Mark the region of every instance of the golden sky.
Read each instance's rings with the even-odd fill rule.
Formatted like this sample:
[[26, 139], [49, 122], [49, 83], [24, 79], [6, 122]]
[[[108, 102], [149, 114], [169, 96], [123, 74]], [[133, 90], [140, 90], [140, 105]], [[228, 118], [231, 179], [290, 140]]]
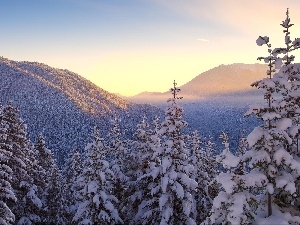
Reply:
[[0, 25], [1, 29], [0, 42], [1, 55], [13, 60], [26, 61], [38, 61], [57, 68], [68, 69], [85, 77], [107, 91], [127, 96], [135, 95], [145, 91], [167, 91], [175, 78], [179, 86], [184, 84], [199, 74], [221, 64], [242, 63], [256, 63], [256, 57], [267, 55], [266, 48], [257, 46], [255, 42], [259, 35], [268, 35], [273, 46], [279, 47], [283, 45], [284, 35], [280, 24], [285, 18], [286, 7], [290, 9], [290, 16], [294, 26], [291, 30], [292, 39], [300, 36], [300, 1], [294, 0], [247, 0], [129, 0], [40, 0], [12, 0], [2, 2], [0, 10]]

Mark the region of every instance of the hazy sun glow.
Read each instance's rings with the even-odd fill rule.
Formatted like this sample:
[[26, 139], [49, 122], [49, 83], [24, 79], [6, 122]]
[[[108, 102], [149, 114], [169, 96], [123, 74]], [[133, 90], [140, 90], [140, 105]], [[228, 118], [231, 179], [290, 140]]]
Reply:
[[268, 35], [274, 46], [281, 45], [283, 41], [283, 33], [279, 24], [285, 17], [286, 8], [290, 7], [290, 14], [292, 21], [295, 25], [292, 29], [292, 38], [299, 37], [300, 22], [300, 2], [293, 0], [240, 1], [230, 0], [219, 1], [215, 0], [161, 0], [117, 0], [111, 1], [97, 0], [50, 0], [34, 1], [11, 0], [1, 4], [0, 13], [0, 25], [1, 29], [0, 42], [1, 55], [13, 60], [42, 62], [54, 67], [71, 70], [85, 77], [107, 91], [129, 96], [146, 91], [167, 91], [175, 78], [181, 86], [199, 74], [221, 64], [240, 63], [255, 63], [258, 56], [266, 55], [266, 50], [255, 45], [255, 40], [260, 35]]

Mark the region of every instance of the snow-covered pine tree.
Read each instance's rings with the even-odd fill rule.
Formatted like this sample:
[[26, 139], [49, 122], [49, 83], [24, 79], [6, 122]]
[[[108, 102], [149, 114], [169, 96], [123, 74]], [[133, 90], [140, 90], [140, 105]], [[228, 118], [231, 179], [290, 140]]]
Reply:
[[81, 225], [106, 224], [109, 225], [118, 224], [122, 224], [123, 222], [119, 215], [117, 208], [118, 200], [112, 193], [113, 187], [114, 173], [110, 168], [110, 164], [106, 159], [108, 155], [108, 148], [100, 137], [98, 129], [95, 128], [93, 136], [93, 142], [87, 145], [86, 150], [86, 157], [83, 164], [83, 169], [82, 173], [77, 181], [82, 188], [80, 191], [82, 201], [78, 205], [77, 211], [73, 219], [76, 224]]
[[[0, 172], [1, 170], [0, 177], [0, 184], [1, 188], [0, 197], [0, 209], [1, 207], [0, 216], [0, 224], [7, 225], [13, 224], [15, 220], [15, 216], [12, 212], [10, 208], [8, 206], [8, 202], [16, 202], [17, 200], [13, 192], [11, 185], [12, 180], [13, 172], [9, 165], [10, 158], [12, 157], [12, 153], [10, 149], [10, 147], [7, 143], [7, 126], [5, 121], [1, 119], [0, 122]], [[1, 105], [0, 108], [0, 118], [2, 118], [3, 109]]]
[[[29, 150], [27, 153], [28, 162], [27, 169], [30, 180], [31, 186], [28, 193], [27, 193], [26, 197], [25, 197], [21, 200], [27, 203], [23, 205], [25, 206], [25, 210], [23, 211], [29, 215], [25, 217], [25, 221], [27, 221], [26, 217], [30, 219], [30, 221], [34, 224], [39, 224], [40, 223], [43, 216], [43, 210], [42, 208], [43, 204], [42, 199], [43, 195], [43, 191], [45, 187], [44, 185], [43, 174], [43, 170], [39, 164], [37, 160], [37, 155], [38, 155], [32, 143], [29, 143]], [[25, 224], [28, 222], [24, 222]]]
[[[242, 157], [248, 150], [248, 144], [247, 139], [245, 135], [245, 131], [243, 130], [241, 137], [239, 141], [239, 144], [236, 152], [236, 156], [238, 157]], [[236, 169], [235, 167], [235, 173], [241, 175], [246, 174], [247, 170], [247, 166], [245, 162], [241, 162]]]
[[51, 176], [52, 170], [52, 165], [55, 164], [54, 156], [50, 149], [47, 148], [45, 140], [42, 134], [40, 133], [38, 136], [37, 140], [34, 147], [37, 155], [37, 159], [38, 163], [41, 168], [43, 173], [43, 177], [42, 178], [44, 181], [45, 188], [49, 182], [49, 177]]
[[[256, 41], [259, 46], [266, 44], [268, 47], [269, 56], [265, 57], [259, 57], [258, 60], [263, 60], [268, 64], [269, 68], [267, 72], [268, 77], [254, 83], [254, 86], [264, 91], [264, 97], [267, 101], [267, 105], [250, 109], [247, 115], [252, 114], [265, 122], [260, 126], [255, 128], [249, 135], [247, 139], [251, 150], [245, 154], [251, 170], [255, 170], [261, 176], [267, 176], [267, 182], [263, 185], [267, 196], [266, 204], [267, 206], [267, 214], [262, 216], [267, 216], [268, 223], [273, 213], [274, 208], [277, 213], [283, 211], [281, 203], [280, 196], [283, 192], [286, 197], [292, 199], [296, 191], [295, 182], [295, 178], [299, 177], [300, 165], [295, 156], [290, 150], [293, 143], [294, 136], [290, 131], [293, 126], [293, 120], [282, 113], [287, 103], [284, 99], [284, 97], [291, 86], [291, 81], [287, 80], [282, 67], [282, 59], [288, 61], [287, 66], [294, 57], [286, 55], [282, 58], [278, 57], [279, 54], [289, 52], [290, 44], [291, 43], [288, 28], [291, 27], [288, 10], [286, 20], [281, 24], [285, 29], [286, 36], [285, 38], [286, 48], [276, 48], [272, 50], [269, 41], [269, 37], [264, 37], [260, 36]], [[286, 215], [283, 221], [287, 222]], [[293, 94], [289, 96], [293, 99]]]
[[211, 181], [215, 178], [214, 176], [216, 173], [216, 167], [212, 168], [210, 167], [214, 164], [215, 159], [210, 156], [209, 151], [205, 151], [203, 138], [199, 137], [198, 131], [193, 131], [190, 136], [189, 141], [190, 141], [189, 145], [190, 153], [189, 157], [192, 165], [194, 166], [194, 170], [192, 178], [198, 183], [197, 189], [193, 194], [195, 201], [195, 212], [193, 212], [193, 215], [196, 220], [197, 224], [199, 224], [208, 216], [212, 206], [212, 200], [210, 192], [211, 188]]
[[45, 205], [44, 206], [44, 210], [46, 214], [45, 218], [43, 218], [43, 222], [47, 224], [55, 225], [58, 224], [62, 225], [67, 224], [66, 216], [67, 214], [67, 208], [64, 195], [65, 191], [63, 186], [63, 182], [61, 174], [61, 172], [58, 167], [55, 160], [54, 160], [54, 164], [50, 166], [51, 168], [51, 173], [49, 178], [49, 182], [45, 191], [44, 196], [44, 201]]
[[126, 217], [124, 222], [127, 224], [137, 224], [136, 220], [141, 215], [143, 210], [140, 207], [142, 203], [149, 195], [149, 191], [148, 186], [149, 182], [153, 182], [151, 177], [145, 177], [143, 176], [151, 171], [150, 164], [154, 163], [152, 157], [154, 152], [156, 148], [160, 146], [160, 138], [158, 132], [160, 124], [158, 118], [154, 119], [152, 126], [146, 122], [145, 116], [139, 125], [138, 123], [138, 128], [135, 134], [136, 140], [132, 144], [133, 154], [129, 155], [132, 162], [133, 163], [127, 162], [133, 166], [129, 167], [132, 172], [128, 174], [130, 178], [130, 182], [126, 191], [127, 195], [129, 196], [125, 205], [126, 211]]
[[[289, 12], [287, 8], [286, 16], [285, 20], [280, 24], [283, 28], [283, 32], [285, 33], [284, 41], [286, 47], [276, 48], [272, 51], [273, 56], [279, 57], [280, 61], [278, 66], [281, 66], [279, 71], [274, 75], [275, 81], [276, 86], [280, 89], [281, 98], [278, 99], [276, 103], [277, 104], [278, 112], [281, 116], [281, 120], [285, 120], [286, 122], [290, 122], [291, 124], [286, 130], [293, 142], [286, 147], [288, 151], [297, 161], [300, 156], [299, 150], [300, 118], [300, 102], [299, 104], [300, 96], [299, 92], [300, 88], [300, 64], [293, 63], [296, 57], [291, 53], [300, 48], [300, 38], [296, 38], [293, 42], [291, 39], [290, 34], [290, 28], [295, 24], [291, 24]], [[284, 191], [275, 191], [274, 195], [276, 199], [278, 205], [285, 208], [291, 207], [292, 204], [294, 208], [299, 209], [297, 208], [300, 204], [299, 201], [294, 204], [295, 198], [300, 198], [300, 179], [299, 174], [296, 180], [296, 196], [291, 196], [288, 192]]]
[[205, 160], [204, 165], [205, 163], [205, 169], [207, 172], [208, 176], [208, 180], [210, 180], [211, 181], [208, 187], [208, 192], [211, 199], [214, 199], [217, 195], [219, 191], [219, 187], [218, 186], [214, 181], [216, 176], [219, 172], [218, 169], [220, 165], [219, 164], [216, 160], [216, 145], [213, 141], [213, 138], [209, 135], [209, 136], [204, 138], [203, 142], [204, 148], [204, 152], [206, 156], [204, 159]]
[[54, 157], [53, 153], [47, 147], [43, 135], [39, 134], [36, 142], [34, 146], [34, 152], [36, 160], [36, 166], [39, 170], [38, 175], [39, 179], [37, 187], [37, 193], [41, 196], [42, 208], [40, 211], [41, 224], [66, 224], [66, 206], [63, 194], [62, 178]]
[[197, 182], [191, 178], [194, 168], [189, 162], [188, 157], [188, 150], [186, 149], [185, 142], [186, 137], [181, 134], [182, 130], [187, 124], [182, 118], [182, 113], [183, 109], [177, 104], [177, 94], [179, 90], [174, 80], [174, 87], [171, 89], [173, 98], [169, 100], [170, 106], [167, 107], [165, 115], [165, 120], [161, 123], [161, 127], [158, 132], [162, 137], [161, 146], [155, 148], [148, 167], [147, 173], [139, 179], [148, 179], [147, 188], [149, 192], [148, 194], [139, 206], [139, 212], [136, 216], [136, 224], [152, 224], [171, 225], [176, 224], [180, 225], [187, 224], [196, 224], [195, 220], [191, 217], [191, 212], [193, 211], [194, 201], [192, 193], [197, 187]]
[[63, 172], [64, 186], [65, 193], [64, 194], [65, 200], [68, 207], [68, 213], [67, 220], [71, 222], [76, 212], [78, 207], [77, 205], [77, 201], [79, 200], [77, 195], [80, 188], [79, 183], [78, 185], [77, 180], [82, 172], [82, 163], [81, 156], [77, 149], [73, 147], [73, 150], [69, 152], [67, 159], [66, 159]]
[[43, 219], [44, 224], [51, 225], [65, 225], [67, 222], [66, 218], [67, 212], [67, 206], [65, 202], [65, 199], [63, 195], [66, 192], [63, 190], [63, 186], [61, 173], [55, 161], [52, 165], [48, 165], [51, 169], [50, 177], [49, 178], [49, 182], [47, 185], [44, 195], [44, 201], [45, 205], [44, 206], [45, 216]]
[[41, 198], [42, 203], [43, 207], [41, 211], [41, 221], [45, 221], [43, 222], [46, 223], [48, 217], [48, 213], [46, 209], [47, 205], [48, 186], [50, 185], [52, 177], [53, 167], [55, 164], [54, 156], [50, 149], [47, 148], [45, 140], [42, 134], [40, 133], [37, 138], [36, 142], [34, 145], [34, 149], [36, 157], [37, 162], [37, 166], [39, 169], [39, 171], [38, 175], [40, 179], [37, 186], [38, 188], [38, 193]]
[[35, 155], [30, 142], [27, 136], [27, 129], [19, 115], [19, 110], [12, 106], [12, 102], [8, 102], [7, 106], [3, 107], [3, 112], [0, 119], [2, 123], [6, 124], [6, 137], [4, 146], [7, 146], [7, 151], [12, 152], [8, 162], [13, 172], [12, 181], [12, 188], [17, 199], [17, 203], [11, 203], [9, 206], [16, 217], [17, 224], [31, 224], [41, 221], [38, 212], [42, 205], [37, 192], [37, 187], [35, 184], [34, 176], [38, 173], [36, 165]]
[[126, 201], [125, 191], [127, 188], [127, 182], [129, 181], [129, 177], [126, 175], [128, 167], [128, 163], [127, 161], [129, 156], [127, 147], [128, 143], [122, 139], [122, 134], [119, 125], [118, 118], [117, 120], [116, 116], [112, 122], [112, 128], [107, 137], [107, 145], [109, 148], [109, 153], [111, 160], [111, 168], [114, 173], [114, 187], [112, 191], [113, 195], [119, 200], [118, 209], [121, 217], [123, 218], [122, 214], [122, 210]]
[[229, 225], [240, 224], [246, 225], [254, 224], [256, 219], [255, 212], [257, 207], [257, 203], [256, 196], [252, 194], [249, 190], [251, 190], [249, 187], [253, 189], [261, 187], [261, 183], [266, 180], [266, 176], [259, 176], [255, 173], [251, 173], [250, 176], [241, 174], [235, 174], [236, 169], [240, 163], [244, 163], [242, 159], [232, 154], [229, 149], [229, 138], [227, 134], [223, 132], [220, 136], [223, 142], [225, 148], [221, 154], [216, 158], [223, 165], [224, 171], [217, 175], [216, 180], [221, 186], [221, 190], [213, 201], [213, 205], [210, 217], [205, 221], [201, 224], [225, 224]]
[[143, 183], [138, 180], [145, 174], [145, 170], [149, 162], [150, 153], [149, 144], [150, 137], [151, 133], [149, 125], [146, 121], [146, 117], [144, 116], [140, 124], [137, 125], [137, 130], [134, 135], [136, 140], [132, 141], [130, 148], [131, 150], [129, 157], [127, 157], [131, 159], [127, 161], [128, 165], [128, 170], [126, 174], [129, 179], [127, 183], [127, 188], [124, 195], [129, 196], [125, 200], [124, 204], [124, 208], [122, 210], [124, 217], [124, 223], [127, 224], [133, 223], [134, 218], [138, 211], [138, 207], [143, 198], [145, 194], [144, 192], [147, 191], [143, 186]]

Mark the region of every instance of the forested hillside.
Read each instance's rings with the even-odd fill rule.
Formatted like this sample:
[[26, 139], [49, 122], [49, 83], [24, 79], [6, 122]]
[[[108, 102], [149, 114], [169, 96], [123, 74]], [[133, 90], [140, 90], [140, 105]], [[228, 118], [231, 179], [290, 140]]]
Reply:
[[82, 148], [87, 143], [90, 132], [95, 125], [100, 126], [102, 134], [106, 134], [110, 128], [111, 122], [115, 118], [120, 119], [120, 126], [126, 129], [129, 136], [131, 135], [137, 124], [141, 119], [145, 115], [152, 118], [156, 115], [162, 115], [162, 111], [155, 107], [143, 104], [135, 104], [125, 100], [100, 88], [82, 77], [68, 70], [56, 69], [40, 63], [34, 62], [19, 62], [10, 60], [2, 57], [0, 60], [0, 103], [4, 105], [11, 100], [14, 106], [18, 108], [24, 121], [28, 126], [30, 138], [36, 140], [38, 133], [42, 133], [47, 140], [49, 147], [56, 153], [60, 152], [57, 156], [64, 155], [74, 147]]

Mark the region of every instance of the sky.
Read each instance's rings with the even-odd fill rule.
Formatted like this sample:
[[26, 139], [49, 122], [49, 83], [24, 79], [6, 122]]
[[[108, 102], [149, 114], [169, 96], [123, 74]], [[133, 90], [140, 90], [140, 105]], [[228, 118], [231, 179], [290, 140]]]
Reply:
[[167, 91], [172, 85], [174, 78], [180, 87], [200, 74], [221, 64], [244, 63], [257, 63], [257, 57], [267, 55], [267, 49], [256, 45], [255, 41], [259, 35], [269, 36], [273, 46], [279, 47], [283, 45], [284, 35], [280, 24], [285, 18], [286, 9], [289, 8], [291, 20], [295, 24], [291, 29], [292, 39], [300, 36], [300, 0], [294, 0], [156, 0], [0, 0], [0, 55], [11, 60], [24, 61], [37, 61], [56, 68], [67, 69], [77, 73], [86, 78], [107, 91], [125, 96], [132, 96], [145, 91]]

